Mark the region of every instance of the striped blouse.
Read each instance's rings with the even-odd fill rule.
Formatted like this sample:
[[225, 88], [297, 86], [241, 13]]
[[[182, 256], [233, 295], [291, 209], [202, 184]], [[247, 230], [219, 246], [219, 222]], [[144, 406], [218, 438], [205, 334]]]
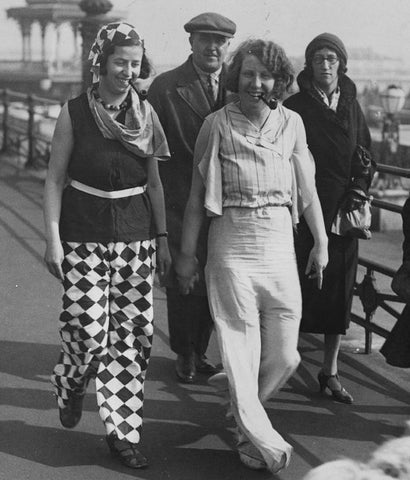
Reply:
[[280, 105], [276, 110], [272, 110], [261, 129], [252, 124], [241, 111], [238, 103], [231, 103], [206, 118], [199, 134], [195, 148], [195, 158], [206, 187], [205, 206], [211, 215], [222, 215], [222, 208], [232, 206], [252, 208], [274, 205], [292, 205], [295, 195], [299, 196], [303, 206], [299, 205], [303, 210], [309, 203], [314, 190], [314, 165], [307, 148], [305, 130], [300, 116]]

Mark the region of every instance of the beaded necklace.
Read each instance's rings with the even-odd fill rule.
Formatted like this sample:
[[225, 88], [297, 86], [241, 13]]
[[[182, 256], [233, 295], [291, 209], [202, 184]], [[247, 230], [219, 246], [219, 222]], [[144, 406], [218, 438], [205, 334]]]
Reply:
[[96, 89], [94, 89], [93, 92], [95, 98], [104, 108], [104, 109], [112, 111], [118, 111], [129, 108], [128, 107], [130, 102], [129, 96], [128, 94], [126, 98], [120, 105], [116, 105], [108, 104], [103, 101], [100, 95]]

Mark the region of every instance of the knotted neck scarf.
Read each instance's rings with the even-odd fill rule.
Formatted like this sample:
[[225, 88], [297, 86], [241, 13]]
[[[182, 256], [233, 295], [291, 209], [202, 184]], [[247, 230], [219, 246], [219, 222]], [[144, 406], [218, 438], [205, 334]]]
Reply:
[[93, 92], [98, 86], [100, 64], [103, 52], [110, 46], [119, 44], [128, 39], [137, 39], [143, 48], [144, 42], [133, 26], [127, 23], [122, 22], [105, 25], [99, 31], [90, 51], [89, 58], [92, 62], [91, 70], [93, 74], [93, 86], [87, 90], [87, 96], [91, 112], [96, 123], [104, 138], [119, 140], [123, 146], [133, 153], [141, 157], [169, 157], [170, 153], [164, 132], [155, 111], [147, 101], [141, 101], [137, 93], [130, 87], [131, 106], [126, 111], [124, 124], [120, 123], [110, 116], [101, 103], [97, 101]]

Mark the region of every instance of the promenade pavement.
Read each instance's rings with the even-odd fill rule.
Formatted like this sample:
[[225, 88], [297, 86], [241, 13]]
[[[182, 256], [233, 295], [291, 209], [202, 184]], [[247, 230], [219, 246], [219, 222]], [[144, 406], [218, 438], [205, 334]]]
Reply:
[[[224, 407], [203, 378], [195, 385], [183, 385], [176, 382], [174, 370], [174, 357], [169, 348], [164, 294], [159, 288], [155, 288], [156, 333], [152, 358], [146, 385], [145, 420], [141, 449], [152, 462], [148, 470], [134, 471], [121, 466], [109, 456], [105, 443], [103, 428], [97, 413], [93, 384], [86, 397], [82, 422], [73, 430], [64, 430], [59, 424], [57, 408], [49, 382], [49, 376], [59, 351], [57, 322], [60, 306], [60, 286], [46, 270], [43, 263], [44, 240], [41, 208], [43, 183], [40, 175], [35, 176], [18, 167], [14, 158], [0, 155], [0, 416], [0, 480], [132, 480], [264, 480], [273, 477], [266, 472], [254, 472], [241, 465], [233, 448], [232, 426], [225, 417]], [[294, 447], [295, 451], [289, 468], [275, 477], [283, 480], [299, 480], [312, 467], [343, 455], [364, 461], [379, 443], [402, 433], [404, 421], [410, 418], [410, 371], [387, 366], [378, 351], [382, 340], [375, 337], [374, 353], [367, 355], [361, 354], [364, 340], [363, 330], [353, 326], [344, 340], [340, 361], [340, 373], [346, 387], [355, 396], [355, 403], [350, 406], [335, 403], [319, 395], [316, 377], [321, 357], [321, 338], [310, 334], [302, 337], [300, 343], [302, 362], [296, 374], [266, 407], [274, 425]], [[366, 255], [396, 266], [400, 260], [401, 232], [378, 236], [364, 245]], [[214, 337], [208, 353], [212, 360], [220, 362]]]

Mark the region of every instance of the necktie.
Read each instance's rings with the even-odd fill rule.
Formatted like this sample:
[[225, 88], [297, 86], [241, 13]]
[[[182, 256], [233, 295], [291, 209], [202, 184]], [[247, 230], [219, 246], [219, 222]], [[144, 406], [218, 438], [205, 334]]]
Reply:
[[215, 84], [214, 80], [210, 74], [209, 74], [207, 78], [207, 82], [208, 92], [210, 96], [210, 97], [215, 103], [216, 99], [216, 93]]

